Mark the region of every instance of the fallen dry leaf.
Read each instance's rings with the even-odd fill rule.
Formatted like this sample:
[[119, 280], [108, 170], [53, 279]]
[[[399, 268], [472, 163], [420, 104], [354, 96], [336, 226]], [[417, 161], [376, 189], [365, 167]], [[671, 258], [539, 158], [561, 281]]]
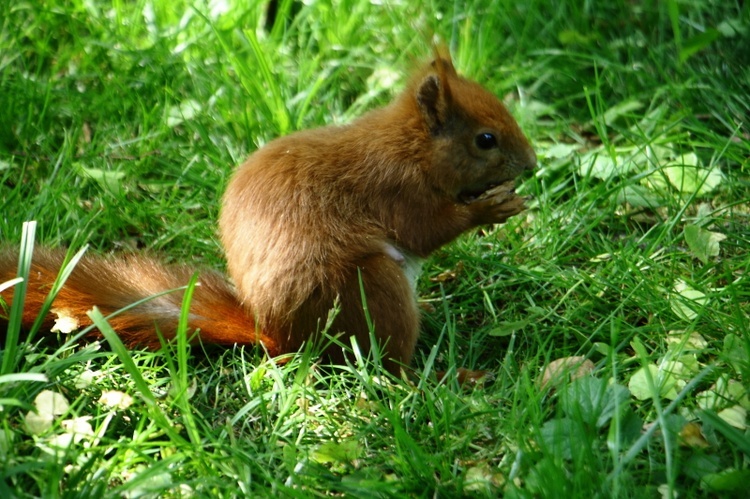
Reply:
[[572, 356], [557, 359], [549, 363], [543, 370], [540, 381], [540, 386], [544, 389], [548, 384], [557, 385], [567, 380], [572, 380], [580, 378], [590, 373], [594, 370], [594, 363], [582, 356]]
[[463, 271], [464, 265], [462, 261], [456, 263], [455, 268], [448, 270], [444, 271], [434, 277], [430, 278], [430, 281], [435, 282], [446, 282], [451, 281], [456, 279], [459, 274]]
[[710, 447], [702, 432], [701, 426], [694, 422], [689, 422], [681, 430], [679, 435], [682, 444], [689, 447], [705, 448]]
[[75, 332], [80, 326], [78, 319], [74, 317], [69, 309], [62, 309], [54, 308], [50, 311], [56, 315], [55, 323], [50, 332], [59, 332], [63, 334], [69, 334]]

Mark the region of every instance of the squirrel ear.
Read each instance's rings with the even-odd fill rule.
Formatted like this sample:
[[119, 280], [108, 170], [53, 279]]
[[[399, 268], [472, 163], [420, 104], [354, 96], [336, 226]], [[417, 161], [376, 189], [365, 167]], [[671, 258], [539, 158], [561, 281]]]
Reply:
[[450, 96], [446, 81], [437, 74], [430, 74], [424, 78], [417, 88], [416, 96], [418, 105], [421, 113], [431, 133], [434, 135], [440, 132], [446, 122], [448, 111]]
[[455, 76], [458, 74], [449, 55], [447, 56], [442, 56], [438, 55], [431, 63], [431, 67], [435, 69], [441, 76], [448, 74]]

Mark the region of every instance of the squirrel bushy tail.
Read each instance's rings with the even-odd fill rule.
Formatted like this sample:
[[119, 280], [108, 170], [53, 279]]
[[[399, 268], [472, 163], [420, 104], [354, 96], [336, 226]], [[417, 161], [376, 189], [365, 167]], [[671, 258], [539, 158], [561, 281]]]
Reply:
[[[185, 265], [168, 265], [155, 258], [139, 255], [120, 256], [116, 259], [99, 256], [85, 255], [78, 263], [64, 286], [57, 295], [43, 325], [46, 330], [51, 330], [57, 317], [69, 317], [75, 320], [80, 328], [92, 324], [87, 314], [95, 305], [107, 316], [131, 305], [136, 301], [161, 294], [134, 307], [110, 317], [108, 321], [126, 345], [156, 348], [160, 346], [159, 332], [166, 340], [174, 337], [180, 314], [184, 292], [179, 290], [164, 294], [160, 293], [187, 285], [196, 269]], [[191, 301], [189, 327], [191, 331], [198, 329], [200, 339], [206, 343], [223, 345], [262, 343], [270, 355], [279, 355], [275, 340], [257, 331], [254, 320], [242, 307], [232, 287], [220, 273], [202, 269]], [[65, 260], [65, 251], [36, 248], [32, 261], [22, 321], [22, 328], [27, 330], [33, 325]], [[0, 251], [0, 284], [16, 277], [18, 256], [10, 250]], [[14, 288], [2, 292], [1, 297], [10, 306], [14, 298]]]

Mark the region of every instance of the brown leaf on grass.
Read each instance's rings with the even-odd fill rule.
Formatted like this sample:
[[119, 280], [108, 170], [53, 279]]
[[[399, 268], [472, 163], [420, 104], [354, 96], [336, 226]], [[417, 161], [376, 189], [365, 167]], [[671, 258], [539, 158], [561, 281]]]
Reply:
[[465, 490], [469, 492], [480, 493], [486, 491], [488, 486], [495, 488], [502, 487], [506, 482], [504, 475], [495, 468], [485, 462], [466, 468], [465, 479]]
[[420, 301], [418, 304], [419, 309], [423, 311], [424, 312], [431, 314], [436, 312], [436, 308], [435, 307], [432, 303]]
[[464, 368], [457, 368], [456, 374], [460, 385], [465, 386], [475, 386], [484, 384], [484, 382], [494, 380], [494, 374], [488, 371], [480, 370], [472, 370]]
[[[494, 374], [488, 371], [482, 370], [472, 370], [461, 367], [456, 369], [455, 376], [459, 383], [463, 387], [478, 387], [483, 386], [485, 382], [490, 381], [494, 379]], [[446, 371], [436, 371], [436, 377], [441, 381], [446, 377], [447, 373]]]
[[445, 271], [430, 279], [433, 282], [446, 282], [451, 281], [456, 279], [459, 274], [463, 271], [464, 265], [462, 261], [456, 263], [454, 268]]
[[699, 448], [705, 448], [709, 447], [709, 444], [704, 436], [700, 425], [694, 422], [688, 422], [681, 430], [679, 434], [681, 444], [688, 447]]
[[83, 140], [85, 144], [90, 144], [92, 141], [92, 131], [91, 126], [88, 122], [84, 122], [82, 126], [82, 130]]
[[539, 382], [541, 387], [543, 388], [549, 385], [558, 385], [564, 381], [578, 379], [592, 372], [594, 368], [594, 363], [582, 356], [572, 356], [557, 359], [549, 363], [544, 369]]

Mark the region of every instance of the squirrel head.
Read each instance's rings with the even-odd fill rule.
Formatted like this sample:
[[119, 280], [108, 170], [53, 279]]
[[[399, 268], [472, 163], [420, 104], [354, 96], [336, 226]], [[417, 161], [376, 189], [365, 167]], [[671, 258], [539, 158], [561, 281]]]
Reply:
[[478, 84], [459, 76], [449, 58], [438, 56], [412, 84], [412, 91], [425, 131], [429, 136], [431, 163], [429, 174], [434, 186], [462, 202], [469, 202], [491, 188], [516, 177], [525, 170], [534, 168], [536, 164], [536, 155], [517, 123], [498, 98]]

